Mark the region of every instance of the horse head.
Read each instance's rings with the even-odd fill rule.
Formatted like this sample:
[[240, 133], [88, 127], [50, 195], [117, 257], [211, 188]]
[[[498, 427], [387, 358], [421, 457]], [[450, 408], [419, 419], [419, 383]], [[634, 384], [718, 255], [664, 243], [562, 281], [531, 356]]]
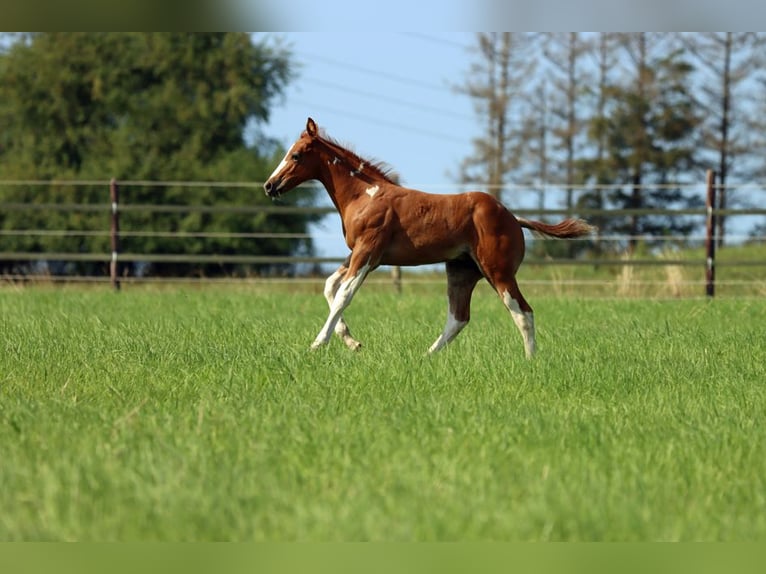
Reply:
[[312, 118], [308, 118], [305, 131], [301, 135], [292, 145], [280, 163], [264, 184], [264, 190], [269, 197], [275, 198], [291, 190], [305, 181], [317, 178], [319, 171], [319, 156], [316, 152], [315, 142], [319, 135], [318, 127]]

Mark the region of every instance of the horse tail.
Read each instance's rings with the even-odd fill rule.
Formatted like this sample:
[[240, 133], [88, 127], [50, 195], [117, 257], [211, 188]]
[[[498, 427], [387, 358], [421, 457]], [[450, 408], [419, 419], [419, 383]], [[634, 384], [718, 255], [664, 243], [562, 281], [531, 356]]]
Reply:
[[519, 224], [523, 227], [531, 230], [544, 236], [563, 239], [574, 238], [588, 235], [596, 231], [596, 227], [591, 225], [582, 219], [566, 219], [557, 224], [548, 224], [541, 222], [517, 217]]

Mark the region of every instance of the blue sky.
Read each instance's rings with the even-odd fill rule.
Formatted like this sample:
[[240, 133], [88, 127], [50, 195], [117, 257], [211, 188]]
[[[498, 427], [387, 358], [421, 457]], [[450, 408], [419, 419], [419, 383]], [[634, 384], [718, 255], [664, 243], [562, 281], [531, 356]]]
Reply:
[[[472, 153], [471, 140], [482, 132], [469, 97], [455, 92], [452, 86], [464, 82], [473, 58], [469, 48], [475, 45], [475, 33], [324, 32], [320, 33], [273, 33], [293, 50], [294, 60], [300, 64], [299, 75], [287, 88], [284, 100], [273, 108], [269, 123], [262, 127], [263, 131], [287, 147], [299, 136], [309, 115], [334, 138], [351, 147], [358, 153], [389, 164], [400, 176], [404, 185], [434, 192], [456, 191], [455, 178], [461, 160]], [[342, 237], [339, 218], [332, 215], [312, 230], [318, 255], [345, 256], [348, 252]], [[270, 34], [259, 34], [260, 39]]]
[[[261, 127], [265, 134], [275, 138], [287, 148], [299, 136], [309, 115], [334, 138], [349, 145], [359, 154], [388, 164], [399, 174], [404, 185], [432, 192], [452, 192], [466, 190], [455, 182], [461, 161], [473, 152], [472, 140], [482, 134], [481, 120], [474, 111], [471, 99], [453, 88], [465, 81], [472, 63], [477, 59], [474, 49], [476, 42], [476, 32], [298, 32], [284, 33], [259, 33], [258, 38], [278, 39], [291, 48], [300, 72], [286, 90], [284, 100], [273, 108], [269, 123]], [[343, 257], [349, 252], [343, 239], [339, 217], [333, 214], [311, 228], [318, 256]], [[753, 222], [738, 217], [735, 221], [742, 234]], [[514, 203], [517, 208], [527, 198], [515, 196]]]

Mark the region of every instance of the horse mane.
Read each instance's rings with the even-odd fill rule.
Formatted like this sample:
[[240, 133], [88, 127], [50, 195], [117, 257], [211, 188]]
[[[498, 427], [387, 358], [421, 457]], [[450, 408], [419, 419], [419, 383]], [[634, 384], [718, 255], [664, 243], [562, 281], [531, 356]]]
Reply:
[[364, 166], [363, 173], [382, 179], [387, 182], [395, 185], [399, 185], [399, 176], [387, 163], [362, 157], [345, 145], [330, 137], [320, 128], [319, 136], [322, 141], [337, 152], [342, 160], [354, 171], [358, 171], [358, 167], [363, 164]]

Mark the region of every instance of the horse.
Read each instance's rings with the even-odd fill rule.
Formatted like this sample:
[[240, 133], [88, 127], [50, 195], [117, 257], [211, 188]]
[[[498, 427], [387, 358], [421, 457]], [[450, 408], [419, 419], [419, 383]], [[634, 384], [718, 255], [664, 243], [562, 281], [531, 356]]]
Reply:
[[519, 289], [515, 275], [525, 255], [524, 228], [550, 238], [574, 238], [588, 235], [595, 229], [584, 220], [568, 218], [557, 224], [548, 224], [515, 216], [492, 195], [476, 191], [453, 194], [434, 194], [403, 187], [385, 165], [364, 159], [321, 132], [313, 119], [309, 117], [305, 129], [264, 184], [265, 193], [274, 200], [307, 180], [317, 180], [323, 185], [341, 218], [343, 235], [351, 253], [325, 283], [324, 294], [330, 309], [328, 318], [311, 345], [311, 349], [318, 349], [329, 342], [334, 331], [350, 349], [357, 350], [362, 345], [352, 335], [342, 315], [369, 273], [381, 265], [414, 266], [444, 262], [446, 267], [448, 303], [446, 323], [442, 332], [428, 350], [429, 354], [437, 352], [454, 339], [469, 322], [471, 296], [478, 281], [484, 277], [495, 290], [522, 335], [526, 357], [531, 359], [536, 350], [534, 312]]

